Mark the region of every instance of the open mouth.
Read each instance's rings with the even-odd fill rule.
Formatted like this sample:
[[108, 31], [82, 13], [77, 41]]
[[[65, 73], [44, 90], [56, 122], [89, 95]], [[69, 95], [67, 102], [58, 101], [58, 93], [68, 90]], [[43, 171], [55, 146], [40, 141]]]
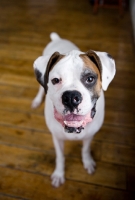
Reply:
[[66, 132], [71, 133], [79, 133], [83, 130], [87, 123], [91, 122], [92, 121], [91, 114], [89, 113], [86, 115], [79, 115], [72, 113], [65, 115], [61, 115], [60, 112], [59, 114], [55, 108], [54, 111], [54, 115], [56, 120], [64, 127]]

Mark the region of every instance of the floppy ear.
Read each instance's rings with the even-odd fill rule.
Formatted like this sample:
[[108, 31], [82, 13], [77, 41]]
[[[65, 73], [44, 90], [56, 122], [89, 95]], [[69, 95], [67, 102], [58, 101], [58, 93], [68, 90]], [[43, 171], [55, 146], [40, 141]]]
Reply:
[[116, 70], [115, 66], [115, 62], [114, 60], [108, 53], [104, 52], [99, 52], [90, 50], [86, 53], [89, 58], [95, 63], [99, 70], [101, 74], [102, 82], [102, 86], [103, 90], [107, 91], [108, 86], [114, 77]]
[[60, 60], [59, 59], [63, 56], [58, 52], [54, 52], [56, 53], [52, 54], [52, 56], [42, 56], [36, 59], [33, 65], [35, 73], [36, 78], [39, 83], [44, 87], [45, 91], [46, 94], [47, 92], [48, 87], [47, 85], [48, 81], [49, 73], [56, 62]]
[[114, 76], [116, 72], [116, 68], [114, 59], [111, 56], [111, 55], [105, 52], [95, 52], [98, 56], [100, 59], [102, 66], [102, 86], [103, 90], [107, 90], [108, 86], [114, 77]]
[[51, 56], [41, 56], [39, 57], [35, 60], [33, 65], [36, 78], [39, 83], [44, 87], [44, 76], [46, 69], [48, 61], [50, 57]]

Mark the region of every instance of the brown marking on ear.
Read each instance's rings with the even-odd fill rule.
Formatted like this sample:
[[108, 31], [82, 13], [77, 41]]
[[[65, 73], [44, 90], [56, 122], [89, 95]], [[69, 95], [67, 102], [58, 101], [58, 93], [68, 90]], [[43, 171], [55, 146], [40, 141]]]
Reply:
[[101, 82], [101, 74], [95, 63], [92, 61], [91, 60], [87, 55], [88, 54], [80, 54], [80, 56], [84, 63], [84, 67], [85, 69], [88, 68], [94, 72], [95, 73], [96, 73], [98, 78], [97, 79], [96, 85], [94, 87], [94, 91], [95, 89], [94, 93], [99, 95], [102, 85]]
[[49, 72], [53, 69], [54, 65], [56, 65], [60, 60], [61, 59], [65, 56], [63, 55], [62, 55], [58, 52], [54, 52], [56, 53], [53, 53], [48, 62], [46, 70], [44, 77], [44, 86], [45, 92], [47, 95], [48, 86], [47, 85], [49, 77]]
[[[86, 54], [89, 58], [97, 67], [100, 73], [100, 77], [102, 73], [102, 65], [100, 59], [96, 53], [94, 51], [90, 50], [87, 52], [86, 53]], [[101, 77], [101, 79], [102, 79], [102, 78]]]

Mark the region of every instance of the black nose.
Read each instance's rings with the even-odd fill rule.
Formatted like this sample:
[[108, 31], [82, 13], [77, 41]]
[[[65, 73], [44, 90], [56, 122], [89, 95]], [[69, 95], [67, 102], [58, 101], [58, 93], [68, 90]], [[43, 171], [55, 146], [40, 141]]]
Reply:
[[62, 98], [62, 102], [64, 106], [65, 104], [66, 109], [67, 107], [72, 113], [76, 107], [77, 109], [77, 107], [82, 101], [82, 97], [81, 93], [75, 90], [71, 91], [67, 91], [63, 93]]

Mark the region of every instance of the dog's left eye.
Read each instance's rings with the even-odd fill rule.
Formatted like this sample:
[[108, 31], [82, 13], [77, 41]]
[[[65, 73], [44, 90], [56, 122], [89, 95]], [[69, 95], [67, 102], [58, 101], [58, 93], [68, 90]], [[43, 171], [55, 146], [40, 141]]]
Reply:
[[56, 78], [55, 78], [51, 80], [53, 85], [58, 84], [60, 81], [60, 79]]
[[96, 79], [92, 76], [88, 76], [90, 77], [87, 77], [86, 82], [88, 84], [90, 84], [94, 82], [95, 80]]

